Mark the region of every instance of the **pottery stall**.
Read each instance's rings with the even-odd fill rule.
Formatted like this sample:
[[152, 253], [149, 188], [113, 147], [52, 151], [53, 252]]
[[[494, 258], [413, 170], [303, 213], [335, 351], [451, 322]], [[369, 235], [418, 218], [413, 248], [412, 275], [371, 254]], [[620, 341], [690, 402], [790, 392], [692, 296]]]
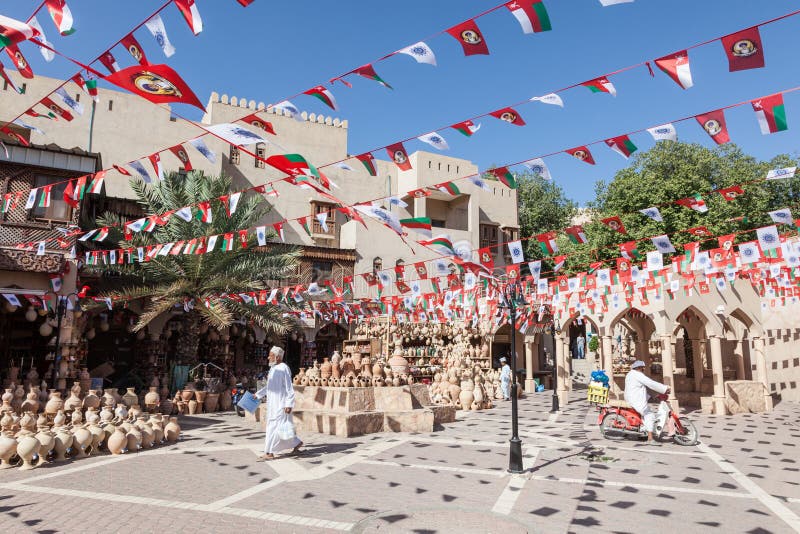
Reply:
[[159, 408], [171, 408], [171, 404], [158, 403], [158, 389], [152, 386], [143, 399], [153, 409], [149, 412], [141, 409], [139, 397], [131, 387], [122, 395], [112, 389], [103, 391], [90, 389], [83, 395], [80, 383], [74, 384], [65, 400], [59, 391], [45, 389], [47, 385], [42, 381], [42, 389], [38, 386], [30, 386], [26, 394], [21, 384], [10, 384], [3, 393], [0, 408], [0, 470], [18, 466], [22, 470], [29, 470], [49, 462], [61, 462], [109, 452], [115, 455], [147, 449], [166, 443], [175, 443], [181, 433], [177, 418], [157, 412]]

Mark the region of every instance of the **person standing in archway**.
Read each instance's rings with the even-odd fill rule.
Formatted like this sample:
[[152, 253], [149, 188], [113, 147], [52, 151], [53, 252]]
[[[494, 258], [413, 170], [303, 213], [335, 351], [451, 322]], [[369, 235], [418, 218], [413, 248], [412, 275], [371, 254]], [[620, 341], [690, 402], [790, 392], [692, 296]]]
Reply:
[[585, 359], [585, 343], [586, 341], [584, 335], [580, 332], [576, 340], [577, 354], [577, 359]]

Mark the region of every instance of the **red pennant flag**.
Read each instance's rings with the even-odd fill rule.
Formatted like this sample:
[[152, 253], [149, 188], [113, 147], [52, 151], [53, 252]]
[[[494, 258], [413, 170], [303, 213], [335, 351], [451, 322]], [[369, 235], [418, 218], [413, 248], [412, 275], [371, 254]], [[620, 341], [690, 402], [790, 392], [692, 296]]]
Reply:
[[707, 237], [713, 234], [704, 226], [700, 226], [692, 228], [685, 230], [689, 233], [694, 236], [701, 237]]
[[669, 55], [655, 60], [657, 66], [674, 81], [684, 89], [687, 89], [693, 86], [688, 55], [686, 50]]
[[460, 42], [465, 56], [478, 55], [489, 55], [489, 50], [481, 32], [474, 20], [469, 20], [447, 30], [450, 35]]
[[16, 132], [5, 126], [1, 128], [0, 127], [0, 131], [5, 134], [11, 138], [16, 140], [24, 146], [29, 146], [30, 144], [23, 136]]
[[99, 58], [100, 61], [112, 74], [118, 72], [120, 68], [115, 58], [110, 50], [102, 54]]
[[276, 134], [271, 123], [260, 118], [257, 114], [253, 113], [241, 119], [242, 121], [266, 132], [273, 135], [277, 135]]
[[732, 201], [745, 193], [741, 186], [736, 185], [728, 188], [719, 189], [718, 191], [726, 201]]
[[34, 76], [29, 64], [18, 48], [15, 44], [9, 44], [4, 47], [7, 53], [16, 67], [21, 76], [28, 79], [32, 79]]
[[44, 97], [40, 102], [40, 103], [49, 109], [58, 117], [63, 118], [68, 121], [72, 121], [74, 117], [72, 114], [59, 106], [48, 97]]
[[115, 164], [113, 164], [112, 167], [120, 173], [126, 176], [131, 176], [131, 174], [123, 167], [119, 165]]
[[370, 176], [377, 176], [377, 171], [375, 161], [373, 155], [368, 152], [363, 154], [355, 156], [357, 160], [361, 162], [364, 166], [368, 172]]
[[480, 264], [490, 271], [494, 270], [494, 258], [492, 252], [491, 247], [485, 247], [478, 250], [478, 257]]
[[197, 97], [176, 72], [168, 66], [163, 65], [135, 66], [129, 67], [105, 77], [106, 81], [132, 92], [154, 103], [182, 103], [192, 105], [205, 111], [204, 107]]
[[187, 171], [192, 171], [193, 169], [187, 152], [182, 145], [177, 145], [168, 149], [182, 162], [183, 168]]
[[402, 143], [396, 143], [386, 147], [387, 153], [394, 163], [403, 171], [411, 170], [412, 168], [407, 152]]
[[429, 190], [422, 188], [414, 190], [408, 192], [409, 196], [410, 196], [414, 198], [424, 198], [431, 195], [432, 194]]
[[504, 108], [490, 113], [490, 115], [504, 121], [514, 125], [520, 126], [524, 126], [526, 123], [518, 113], [517, 111], [509, 107]]
[[121, 41], [121, 43], [138, 63], [143, 66], [149, 65], [149, 62], [146, 57], [145, 52], [132, 33], [124, 37]]
[[728, 143], [730, 139], [727, 128], [723, 110], [718, 110], [708, 113], [699, 115], [695, 117], [697, 121], [714, 141], [717, 145]]
[[721, 42], [725, 50], [729, 63], [729, 72], [758, 68], [763, 68], [765, 65], [762, 43], [759, 32], [759, 28], [756, 26], [721, 38]]
[[418, 262], [414, 264], [415, 270], [417, 274], [420, 279], [427, 279], [428, 274], [425, 262]]
[[589, 149], [585, 146], [581, 146], [565, 151], [569, 154], [579, 160], [587, 163], [595, 166], [595, 162]]

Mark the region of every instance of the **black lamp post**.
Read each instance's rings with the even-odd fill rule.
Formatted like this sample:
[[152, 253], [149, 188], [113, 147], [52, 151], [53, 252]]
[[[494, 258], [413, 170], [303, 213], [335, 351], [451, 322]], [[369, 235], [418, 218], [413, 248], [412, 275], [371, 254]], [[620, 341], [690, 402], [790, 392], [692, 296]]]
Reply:
[[551, 317], [551, 321], [550, 330], [552, 339], [553, 355], [553, 383], [552, 404], [551, 413], [556, 413], [560, 411], [560, 406], [557, 389], [558, 381], [558, 365], [556, 345], [556, 334], [560, 327], [558, 321], [555, 317]]
[[[51, 375], [51, 388], [57, 389], [56, 383], [58, 376], [58, 364], [61, 358], [60, 339], [60, 331], [63, 317], [66, 315], [68, 299], [72, 296], [78, 296], [78, 292], [73, 292], [66, 295], [59, 295], [52, 291], [47, 291], [45, 295], [51, 294], [56, 298], [56, 304], [54, 310], [48, 313], [48, 317], [57, 319], [55, 334], [55, 352]], [[76, 302], [75, 306], [80, 308], [78, 303]]]
[[512, 435], [510, 442], [509, 472], [516, 474], [523, 472], [522, 449], [522, 443], [518, 433], [517, 379], [516, 364], [516, 352], [515, 341], [516, 333], [514, 328], [514, 324], [516, 313], [516, 302], [521, 293], [518, 282], [508, 282], [504, 289], [504, 296], [510, 312], [511, 338], [511, 366], [512, 370], [511, 395]]

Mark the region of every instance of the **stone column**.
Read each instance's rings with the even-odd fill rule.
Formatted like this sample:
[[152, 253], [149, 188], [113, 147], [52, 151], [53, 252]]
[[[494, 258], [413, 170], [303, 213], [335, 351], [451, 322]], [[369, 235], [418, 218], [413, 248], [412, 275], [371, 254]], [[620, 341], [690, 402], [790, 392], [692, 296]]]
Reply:
[[674, 380], [674, 369], [672, 349], [672, 337], [668, 334], [662, 334], [660, 337], [662, 349], [661, 359], [663, 374], [663, 383], [670, 387], [669, 402], [675, 411], [679, 409], [679, 404], [676, 396]]
[[604, 335], [601, 339], [601, 367], [606, 373], [613, 382], [613, 370], [612, 337], [609, 335]]
[[566, 387], [568, 391], [572, 391], [573, 387], [572, 380], [572, 355], [569, 349], [569, 339], [563, 340], [563, 348], [562, 352], [565, 356], [565, 379]]
[[745, 363], [744, 353], [745, 351], [745, 346], [750, 340], [746, 338], [738, 340], [736, 344], [739, 348], [738, 353], [734, 349], [734, 354], [736, 358], [737, 368], [737, 380], [746, 380]]
[[640, 340], [636, 342], [636, 346], [637, 358], [640, 359], [649, 365], [651, 362], [651, 357], [649, 351], [649, 340]]
[[694, 384], [694, 390], [700, 393], [704, 373], [703, 358], [700, 339], [690, 339], [693, 353]]
[[528, 393], [535, 393], [535, 384], [533, 374], [534, 369], [533, 364], [533, 349], [534, 343], [530, 342], [524, 343], [525, 349], [525, 364], [526, 370], [525, 391]]
[[714, 389], [712, 400], [715, 414], [722, 415], [726, 414], [725, 401], [725, 395], [722, 356], [722, 349], [721, 338], [715, 334], [708, 337], [708, 343], [710, 351]]
[[753, 337], [753, 350], [755, 354], [756, 372], [756, 380], [762, 383], [764, 387], [765, 403], [767, 411], [771, 411], [773, 407], [773, 402], [769, 387], [767, 371], [767, 365], [765, 357], [765, 340], [761, 337]]
[[555, 360], [557, 367], [557, 378], [558, 376], [557, 392], [561, 406], [566, 406], [568, 399], [567, 378], [568, 380], [567, 361], [567, 351], [564, 350], [564, 345], [561, 339], [556, 338], [555, 343]]

